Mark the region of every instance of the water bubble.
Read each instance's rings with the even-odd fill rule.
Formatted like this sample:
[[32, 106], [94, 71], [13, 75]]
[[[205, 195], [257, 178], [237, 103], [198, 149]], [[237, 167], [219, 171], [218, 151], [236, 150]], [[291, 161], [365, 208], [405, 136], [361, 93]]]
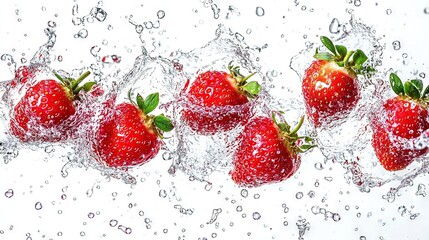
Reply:
[[254, 193], [254, 199], [259, 199], [260, 198], [260, 194], [256, 193], [255, 195]]
[[213, 12], [213, 17], [216, 19], [220, 18], [219, 17], [220, 9], [216, 4], [212, 4], [211, 7], [211, 8]]
[[425, 14], [429, 14], [429, 7], [425, 7], [423, 11]]
[[323, 170], [324, 168], [323, 169], [323, 164], [320, 162], [316, 162], [315, 165], [314, 165], [317, 170]]
[[426, 192], [426, 186], [423, 184], [419, 184], [418, 187], [417, 192], [415, 193], [417, 196], [421, 196], [426, 197], [427, 193]]
[[332, 182], [333, 181], [333, 177], [327, 176], [329, 177], [324, 177], [325, 180], [329, 182]]
[[386, 12], [387, 16], [388, 15], [392, 14], [392, 10], [391, 9], [387, 9]]
[[395, 50], [399, 50], [401, 47], [401, 45], [400, 41], [396, 40], [397, 41], [392, 42], [393, 49]]
[[338, 34], [340, 31], [340, 24], [338, 19], [337, 18], [333, 18], [329, 26], [329, 31], [333, 34]]
[[296, 194], [296, 198], [299, 199], [300, 199], [305, 195], [301, 192], [297, 192]]
[[96, 57], [100, 51], [102, 49], [96, 45], [92, 47], [91, 46], [90, 53], [95, 57]]
[[368, 239], [364, 236], [360, 236], [359, 240], [365, 240]]
[[52, 21], [48, 21], [48, 26], [52, 28], [55, 28], [56, 26], [56, 22]]
[[216, 209], [213, 209], [211, 218], [209, 222], [207, 222], [207, 224], [211, 224], [215, 222], [217, 219], [220, 213], [222, 213], [222, 209], [220, 208]]
[[254, 220], [258, 220], [262, 217], [261, 216], [259, 212], [254, 212], [252, 215], [252, 216]]
[[361, 0], [354, 0], [354, 5], [357, 7], [361, 6]]
[[163, 19], [165, 16], [165, 12], [163, 10], [159, 10], [157, 13], [158, 20], [159, 19]]
[[135, 24], [135, 29], [136, 33], [141, 34], [142, 33], [144, 29], [143, 25], [137, 24], [136, 26]]
[[113, 227], [117, 226], [118, 222], [117, 220], [113, 219], [111, 220], [110, 220], [109, 224], [112, 228]]
[[42, 204], [40, 202], [36, 202], [35, 207], [36, 210], [41, 210], [42, 208]]
[[242, 189], [241, 192], [241, 196], [245, 198], [248, 197], [248, 191], [246, 189]]
[[73, 36], [76, 38], [86, 38], [88, 35], [88, 30], [84, 28], [82, 29], [78, 32], [78, 33]]
[[72, 15], [74, 16], [78, 14], [78, 9], [79, 11], [78, 4], [74, 4], [76, 5], [73, 5], [72, 10]]
[[42, 6], [41, 9], [42, 11], [46, 11], [46, 7]]
[[159, 196], [162, 198], [166, 198], [167, 197], [167, 193], [166, 190], [160, 190], [159, 192]]
[[83, 22], [82, 18], [76, 17], [72, 19], [72, 23], [76, 26], [81, 25]]
[[258, 6], [257, 8], [256, 6], [256, 15], [260, 17], [265, 15], [265, 11], [264, 8]]
[[93, 217], [94, 219], [95, 214], [91, 212], [89, 213], [88, 214], [88, 218], [92, 219]]
[[92, 16], [100, 22], [102, 22], [106, 19], [107, 15], [107, 11], [106, 13], [103, 9], [96, 7], [91, 10]]
[[340, 221], [341, 220], [341, 216], [337, 213], [335, 213], [332, 215], [332, 219], [336, 222]]
[[5, 193], [4, 195], [8, 198], [11, 198], [14, 194], [14, 193], [13, 189], [8, 189]]
[[241, 212], [243, 210], [242, 205], [241, 207], [240, 205], [236, 207], [236, 211], [239, 212]]
[[126, 234], [130, 234], [132, 233], [132, 229], [128, 227], [121, 225], [119, 225], [118, 228], [120, 230]]
[[312, 191], [309, 191], [307, 195], [311, 198], [314, 198], [315, 196], [315, 192], [311, 190]]

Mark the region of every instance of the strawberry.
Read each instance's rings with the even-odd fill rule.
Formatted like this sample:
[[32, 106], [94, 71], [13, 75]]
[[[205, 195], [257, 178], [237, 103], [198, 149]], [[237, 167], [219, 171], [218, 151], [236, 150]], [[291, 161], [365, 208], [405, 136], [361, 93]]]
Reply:
[[54, 142], [62, 140], [68, 136], [67, 131], [71, 126], [65, 123], [75, 112], [75, 100], [79, 99], [79, 91], [83, 89], [88, 92], [95, 83], [93, 82], [88, 82], [81, 86], [78, 85], [91, 73], [86, 72], [77, 79], [66, 78], [64, 79], [56, 73], [54, 73], [61, 82], [51, 79], [47, 79], [41, 80], [27, 89], [26, 93], [15, 106], [13, 110], [13, 114], [10, 121], [10, 127], [11, 133], [17, 137], [22, 141], [26, 142], [33, 141], [43, 141]]
[[293, 175], [299, 167], [301, 162], [299, 153], [306, 151], [315, 146], [309, 143], [313, 140], [308, 137], [299, 137], [297, 133], [303, 123], [304, 117], [301, 117], [297, 126], [293, 129], [285, 122], [278, 123], [273, 114], [272, 118], [261, 116], [256, 117], [247, 124], [237, 140], [239, 143], [238, 147], [233, 157], [233, 168], [230, 173], [234, 182], [240, 186], [249, 187], [255, 187], [263, 184], [283, 181]]
[[382, 107], [373, 120], [371, 126], [373, 131], [372, 144], [376, 156], [383, 167], [389, 171], [397, 171], [405, 168], [409, 165], [417, 158], [422, 156], [428, 152], [428, 148], [414, 149], [405, 146], [407, 141], [409, 142], [418, 137], [429, 129], [429, 116], [428, 112], [429, 96], [429, 86], [423, 92], [423, 85], [422, 81], [417, 79], [407, 81], [403, 84], [397, 75], [393, 73], [390, 76], [390, 81], [393, 91], [398, 95], [384, 101]]
[[172, 130], [173, 126], [170, 120], [162, 114], [157, 116], [149, 115], [157, 106], [159, 102], [159, 93], [150, 94], [144, 99], [139, 93], [135, 102], [131, 100], [130, 91], [129, 96], [131, 103], [122, 103], [115, 106], [107, 113], [96, 132], [95, 140], [92, 147], [96, 155], [97, 160], [103, 163], [109, 167], [118, 168], [126, 168], [130, 166], [140, 165], [155, 157], [159, 151], [161, 142], [158, 138], [162, 138], [162, 131], [167, 132]]
[[317, 48], [314, 56], [317, 60], [313, 61], [311, 65], [306, 69], [302, 84], [302, 90], [308, 117], [311, 122], [317, 127], [324, 123], [329, 123], [333, 121], [343, 119], [356, 105], [360, 97], [359, 85], [357, 81], [357, 74], [363, 74], [373, 71], [372, 67], [362, 65], [366, 62], [367, 57], [362, 50], [351, 51], [347, 51], [347, 48], [341, 45], [334, 45], [329, 38], [322, 36], [321, 40], [323, 44], [330, 52], [318, 52]]
[[221, 71], [208, 71], [199, 75], [189, 88], [185, 96], [188, 103], [185, 108], [184, 113], [184, 117], [190, 128], [198, 133], [205, 134], [213, 134], [219, 131], [226, 131], [230, 130], [243, 120], [250, 118], [251, 109], [248, 103], [250, 98], [256, 97], [260, 90], [260, 85], [255, 81], [247, 81], [254, 73], [246, 77], [241, 74], [238, 66], [228, 65], [229, 73]]

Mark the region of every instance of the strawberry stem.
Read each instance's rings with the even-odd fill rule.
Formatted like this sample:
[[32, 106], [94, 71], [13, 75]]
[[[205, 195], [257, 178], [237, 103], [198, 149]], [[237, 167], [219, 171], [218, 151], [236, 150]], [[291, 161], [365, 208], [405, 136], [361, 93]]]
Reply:
[[90, 75], [90, 72], [88, 71], [86, 71], [75, 80], [72, 81], [71, 89], [73, 90], [76, 89], [76, 88], [84, 79]]
[[294, 129], [287, 134], [291, 135], [296, 134], [303, 124], [304, 120], [304, 116], [301, 116], [298, 122], [298, 123]]

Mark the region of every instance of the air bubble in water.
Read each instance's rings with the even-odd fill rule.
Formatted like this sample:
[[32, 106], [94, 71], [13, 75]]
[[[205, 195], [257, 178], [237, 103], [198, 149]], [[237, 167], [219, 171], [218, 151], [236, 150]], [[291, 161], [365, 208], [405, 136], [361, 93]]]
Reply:
[[297, 192], [296, 194], [296, 198], [299, 199], [300, 199], [305, 195], [301, 192]]
[[241, 196], [245, 198], [248, 196], [248, 191], [246, 189], [242, 189], [241, 192]]
[[395, 50], [399, 50], [401, 47], [401, 45], [400, 41], [396, 40], [397, 41], [392, 42], [393, 49]]
[[261, 17], [262, 16], [266, 15], [265, 14], [265, 12], [264, 8], [258, 6], [257, 8], [256, 6], [256, 15]]
[[157, 13], [158, 20], [159, 19], [163, 19], [165, 16], [165, 12], [163, 10], [159, 10]]
[[52, 21], [48, 21], [48, 26], [52, 28], [55, 28], [56, 26], [56, 22]]
[[392, 11], [391, 9], [387, 9], [386, 12], [387, 15], [389, 15], [393, 12]]
[[424, 11], [423, 11], [425, 14], [429, 14], [429, 7], [424, 8]]

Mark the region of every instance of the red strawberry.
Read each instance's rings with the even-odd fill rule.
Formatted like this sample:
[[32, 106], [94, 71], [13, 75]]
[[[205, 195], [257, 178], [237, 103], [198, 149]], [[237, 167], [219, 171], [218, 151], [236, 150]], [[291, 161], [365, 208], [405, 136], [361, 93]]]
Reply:
[[260, 86], [256, 81], [246, 82], [253, 74], [246, 77], [239, 72], [239, 67], [230, 65], [228, 67], [230, 72], [212, 71], [205, 72], [199, 75], [191, 85], [186, 95], [186, 99], [189, 103], [186, 107], [184, 113], [184, 117], [191, 129], [199, 133], [206, 134], [212, 134], [219, 131], [228, 131], [235, 127], [241, 120], [250, 118], [250, 107], [248, 98], [253, 98], [260, 92]]
[[79, 85], [90, 73], [86, 72], [77, 79], [68, 78], [64, 79], [57, 74], [55, 74], [61, 82], [51, 79], [41, 80], [29, 88], [22, 98], [14, 108], [13, 115], [10, 122], [11, 133], [24, 142], [31, 141], [49, 141], [53, 142], [61, 140], [67, 137], [67, 131], [71, 127], [64, 123], [75, 113], [75, 105], [73, 101], [78, 99], [79, 90], [89, 91], [95, 82], [89, 82], [80, 87]]
[[362, 67], [368, 57], [360, 50], [352, 51], [347, 51], [346, 47], [339, 45], [334, 45], [329, 38], [322, 36], [321, 40], [324, 45], [331, 53], [325, 52], [317, 52], [314, 56], [317, 60], [312, 63], [305, 73], [302, 83], [302, 90], [307, 111], [307, 114], [311, 122], [317, 127], [324, 123], [329, 123], [333, 121], [343, 119], [356, 105], [360, 97], [359, 85], [357, 81], [357, 74], [361, 74], [365, 72], [369, 72], [373, 70], [371, 67]]
[[95, 141], [93, 144], [93, 149], [97, 156], [97, 160], [110, 167], [119, 168], [124, 168], [142, 164], [155, 157], [160, 149], [160, 142], [159, 138], [162, 137], [161, 131], [167, 132], [172, 130], [173, 126], [170, 120], [162, 114], [157, 116], [147, 115], [157, 107], [159, 100], [159, 93], [150, 94], [145, 100], [139, 93], [137, 96], [137, 103], [133, 102], [130, 97], [131, 103], [123, 103], [116, 105], [101, 124], [96, 133]]
[[428, 86], [422, 94], [423, 86], [422, 81], [417, 79], [407, 81], [403, 84], [397, 75], [393, 73], [390, 76], [390, 82], [394, 91], [398, 96], [389, 99], [384, 102], [382, 108], [372, 122], [372, 128], [373, 132], [372, 145], [376, 155], [381, 164], [386, 170], [393, 171], [401, 170], [405, 168], [417, 158], [422, 156], [428, 152], [428, 148], [417, 149], [407, 148], [404, 146], [407, 140], [419, 137], [422, 133], [429, 129], [429, 116], [428, 112], [429, 94], [429, 88]]
[[[247, 124], [238, 139], [239, 143], [238, 147], [233, 157], [233, 168], [230, 173], [234, 182], [240, 186], [249, 187], [255, 187], [263, 184], [283, 181], [291, 176], [299, 167], [301, 162], [299, 153], [303, 152], [315, 146], [307, 143], [313, 139], [306, 137], [298, 137], [297, 132], [301, 126], [304, 118], [302, 117], [296, 127], [292, 131], [287, 123], [278, 123], [273, 115], [272, 119], [268, 117], [256, 117]], [[305, 143], [299, 144], [303, 139]]]

